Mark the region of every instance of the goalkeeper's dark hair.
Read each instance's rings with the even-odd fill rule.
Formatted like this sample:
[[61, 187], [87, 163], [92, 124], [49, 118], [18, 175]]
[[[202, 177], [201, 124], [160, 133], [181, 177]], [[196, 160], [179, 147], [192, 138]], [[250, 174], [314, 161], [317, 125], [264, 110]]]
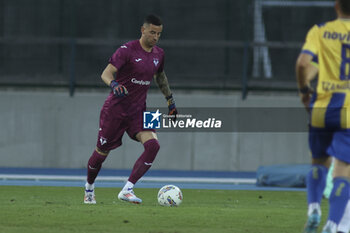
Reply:
[[350, 1], [348, 0], [337, 0], [339, 4], [340, 8], [340, 9], [342, 12], [343, 13], [350, 16]]
[[148, 15], [147, 15], [144, 20], [144, 23], [148, 24], [152, 24], [158, 26], [162, 25], [162, 21], [160, 17], [156, 15], [152, 14]]

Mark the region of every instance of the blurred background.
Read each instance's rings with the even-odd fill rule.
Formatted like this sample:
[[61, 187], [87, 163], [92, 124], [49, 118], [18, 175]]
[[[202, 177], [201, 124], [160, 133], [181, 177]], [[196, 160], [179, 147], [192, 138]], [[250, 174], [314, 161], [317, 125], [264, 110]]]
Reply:
[[[0, 167], [84, 168], [95, 146], [97, 137], [99, 111], [109, 91], [100, 78], [109, 58], [119, 46], [126, 42], [140, 37], [140, 27], [145, 16], [152, 12], [162, 17], [164, 28], [159, 46], [165, 50], [166, 56], [165, 68], [180, 112], [182, 107], [220, 107], [235, 108], [250, 107], [258, 109], [266, 107], [301, 108], [295, 81], [295, 62], [308, 30], [315, 24], [335, 19], [334, 1], [215, 0], [99, 0], [0, 0]], [[174, 133], [159, 133], [161, 150], [153, 169], [236, 171], [255, 171], [260, 165], [285, 164], [300, 164], [309, 162], [306, 131], [307, 121], [304, 132], [284, 132]], [[107, 168], [129, 169], [144, 148], [124, 136], [124, 146], [112, 152], [105, 164]], [[165, 99], [153, 83], [148, 99], [148, 106], [166, 107]]]

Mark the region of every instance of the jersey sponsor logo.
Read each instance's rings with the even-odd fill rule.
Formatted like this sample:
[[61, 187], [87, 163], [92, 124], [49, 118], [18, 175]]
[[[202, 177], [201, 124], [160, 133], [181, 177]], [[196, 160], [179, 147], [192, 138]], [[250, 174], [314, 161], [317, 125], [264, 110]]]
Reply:
[[143, 58], [139, 58], [135, 59], [136, 62], [140, 62], [142, 59]]
[[350, 40], [350, 32], [346, 33], [336, 32], [325, 31], [323, 35], [323, 38], [327, 39], [343, 41], [349, 42]]
[[150, 81], [138, 80], [134, 78], [132, 78], [131, 81], [132, 83], [140, 85], [145, 85], [146, 86], [150, 85]]
[[159, 59], [157, 58], [153, 58], [153, 62], [155, 66], [157, 66], [159, 62]]

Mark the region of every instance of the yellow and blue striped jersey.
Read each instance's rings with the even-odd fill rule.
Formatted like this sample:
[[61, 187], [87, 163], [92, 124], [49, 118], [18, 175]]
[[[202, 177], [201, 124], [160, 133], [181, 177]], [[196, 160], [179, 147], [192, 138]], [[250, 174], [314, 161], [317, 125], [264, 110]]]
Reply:
[[342, 19], [336, 19], [336, 20], [313, 26], [308, 32], [305, 43], [302, 49], [302, 53], [307, 53], [317, 58], [319, 65], [318, 81], [316, 91], [311, 102], [312, 113], [311, 116], [311, 126], [319, 128], [331, 127], [332, 128], [350, 128], [350, 20]]

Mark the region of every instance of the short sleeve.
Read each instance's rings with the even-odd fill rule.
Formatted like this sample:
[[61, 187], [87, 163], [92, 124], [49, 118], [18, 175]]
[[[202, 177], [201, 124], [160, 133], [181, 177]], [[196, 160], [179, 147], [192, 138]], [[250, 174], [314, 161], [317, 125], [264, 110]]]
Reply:
[[306, 37], [306, 40], [304, 44], [302, 49], [302, 53], [307, 53], [315, 57], [316, 56], [317, 56], [319, 49], [319, 27], [318, 25], [314, 25], [309, 31]]
[[160, 65], [158, 69], [157, 73], [159, 73], [163, 72], [164, 68], [164, 61], [165, 57], [163, 53], [163, 57], [162, 57]]
[[116, 67], [118, 69], [119, 69], [127, 63], [129, 59], [128, 56], [128, 48], [125, 46], [121, 46], [121, 47], [117, 49], [115, 53], [113, 54], [109, 60], [109, 63]]

